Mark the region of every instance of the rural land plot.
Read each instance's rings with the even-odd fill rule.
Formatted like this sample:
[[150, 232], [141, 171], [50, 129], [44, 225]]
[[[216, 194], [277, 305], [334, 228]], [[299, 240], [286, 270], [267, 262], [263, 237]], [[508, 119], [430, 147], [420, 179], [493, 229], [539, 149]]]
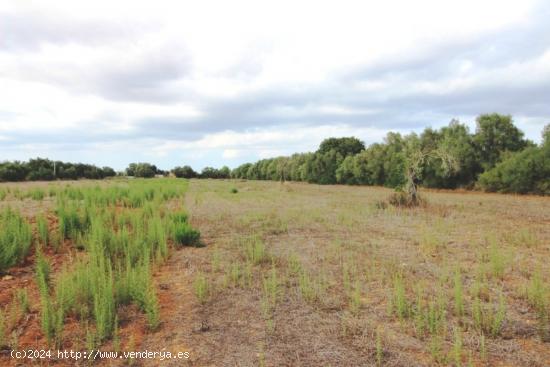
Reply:
[[161, 346], [174, 351], [182, 348], [192, 353], [188, 365], [266, 365], [388, 365], [392, 366], [461, 365], [544, 366], [550, 364], [548, 341], [549, 254], [550, 250], [550, 200], [544, 197], [502, 195], [467, 192], [423, 191], [430, 205], [424, 208], [401, 210], [379, 204], [392, 192], [388, 189], [373, 187], [325, 186], [304, 184], [251, 181], [192, 180], [185, 205], [190, 211], [192, 225], [200, 230], [206, 247], [178, 251], [159, 275], [159, 282], [166, 282], [160, 298], [168, 301], [161, 330], [145, 339], [143, 346], [153, 350]]

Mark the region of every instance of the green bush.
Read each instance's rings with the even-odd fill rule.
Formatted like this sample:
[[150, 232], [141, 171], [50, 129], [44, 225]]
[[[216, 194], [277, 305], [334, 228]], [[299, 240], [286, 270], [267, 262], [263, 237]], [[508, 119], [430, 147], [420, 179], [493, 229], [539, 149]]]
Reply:
[[11, 267], [23, 261], [27, 255], [31, 246], [32, 236], [31, 228], [29, 224], [19, 213], [9, 208], [5, 208], [0, 214], [0, 273]]
[[550, 147], [531, 147], [512, 155], [507, 159], [498, 164], [492, 169], [484, 173], [479, 177], [478, 184], [481, 188], [487, 191], [524, 194], [529, 193], [548, 195], [550, 194]]
[[174, 240], [178, 245], [187, 246], [197, 246], [201, 243], [199, 242], [200, 238], [200, 232], [194, 229], [187, 224], [183, 224], [176, 227], [174, 231]]

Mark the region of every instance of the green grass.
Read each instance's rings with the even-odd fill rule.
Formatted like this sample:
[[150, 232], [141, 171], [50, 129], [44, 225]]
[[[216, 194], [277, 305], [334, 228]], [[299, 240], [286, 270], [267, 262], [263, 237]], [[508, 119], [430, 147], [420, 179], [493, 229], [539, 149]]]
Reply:
[[[67, 320], [79, 320], [86, 328], [88, 343], [99, 345], [117, 336], [118, 312], [123, 305], [134, 304], [144, 313], [149, 330], [155, 330], [160, 324], [160, 308], [151, 268], [165, 261], [172, 246], [196, 244], [200, 234], [187, 223], [187, 217], [180, 206], [170, 215], [165, 208], [168, 201], [181, 199], [187, 188], [187, 180], [138, 180], [101, 186], [91, 185], [58, 187], [55, 191], [55, 211], [58, 221], [59, 248], [68, 243], [83, 253], [73, 261], [66, 264], [53, 277], [51, 267], [41, 249], [52, 242], [52, 235], [45, 215], [41, 214], [36, 217], [37, 232], [36, 280], [40, 294], [40, 310], [42, 330], [50, 345], [60, 346], [63, 341], [63, 328]], [[26, 222], [11, 211], [2, 216], [8, 222], [13, 233], [24, 232]], [[23, 237], [12, 233], [9, 239]]]

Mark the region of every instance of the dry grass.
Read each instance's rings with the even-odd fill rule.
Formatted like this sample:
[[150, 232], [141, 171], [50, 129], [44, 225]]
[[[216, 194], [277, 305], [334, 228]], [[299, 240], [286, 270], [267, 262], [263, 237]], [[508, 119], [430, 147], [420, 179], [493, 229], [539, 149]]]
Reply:
[[[548, 305], [548, 292], [542, 283], [548, 284], [550, 244], [550, 198], [423, 191], [429, 205], [417, 209], [381, 208], [377, 204], [392, 192], [382, 188], [308, 185], [300, 183], [194, 180], [186, 197], [192, 224], [202, 231], [207, 247], [179, 254], [189, 268], [180, 277], [191, 287], [196, 277], [209, 284], [208, 299], [188, 299], [173, 324], [189, 323], [175, 331], [169, 324], [171, 345], [187, 345], [192, 349], [190, 365], [337, 365], [356, 366], [375, 365], [404, 366], [427, 365], [487, 365], [542, 366], [550, 364], [550, 349], [541, 336], [541, 305]], [[151, 348], [167, 340], [161, 331], [145, 344]], [[173, 289], [173, 298], [181, 290]]]

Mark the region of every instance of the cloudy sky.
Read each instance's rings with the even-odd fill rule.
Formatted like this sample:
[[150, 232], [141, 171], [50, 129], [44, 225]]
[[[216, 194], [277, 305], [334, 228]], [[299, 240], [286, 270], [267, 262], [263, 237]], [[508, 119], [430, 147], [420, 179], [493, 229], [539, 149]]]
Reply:
[[131, 161], [148, 161], [166, 169], [189, 163], [197, 170], [207, 165], [233, 167], [242, 162], [301, 151], [314, 151], [322, 139], [332, 136], [356, 136], [368, 143], [381, 141], [387, 131], [420, 131], [426, 126], [441, 127], [455, 117], [475, 128], [475, 116], [489, 111], [514, 115], [515, 122], [531, 139], [539, 143], [542, 127], [550, 121], [550, 8], [549, 1], [464, 0], [314, 1], [127, 1], [5, 1], [0, 1], [0, 160], [25, 159], [38, 156], [124, 168]]

